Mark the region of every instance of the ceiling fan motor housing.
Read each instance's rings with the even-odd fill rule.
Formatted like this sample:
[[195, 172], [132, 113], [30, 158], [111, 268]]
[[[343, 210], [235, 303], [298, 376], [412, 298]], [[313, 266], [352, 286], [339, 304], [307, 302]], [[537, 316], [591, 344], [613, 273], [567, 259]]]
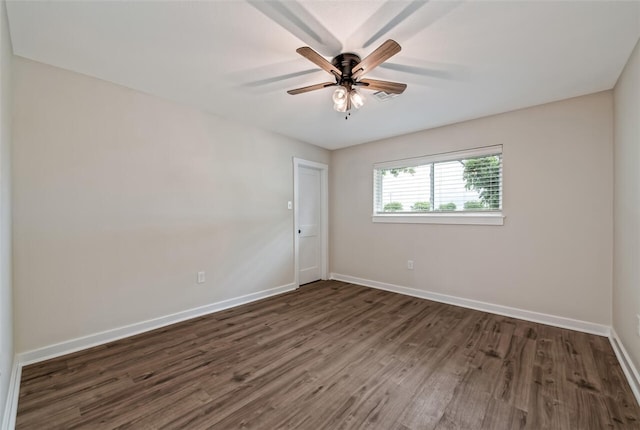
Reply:
[[343, 53], [333, 58], [332, 64], [341, 71], [342, 75], [341, 77], [336, 77], [337, 83], [350, 89], [354, 82], [352, 75], [352, 71], [355, 66], [361, 62], [361, 58], [357, 55], [352, 53]]

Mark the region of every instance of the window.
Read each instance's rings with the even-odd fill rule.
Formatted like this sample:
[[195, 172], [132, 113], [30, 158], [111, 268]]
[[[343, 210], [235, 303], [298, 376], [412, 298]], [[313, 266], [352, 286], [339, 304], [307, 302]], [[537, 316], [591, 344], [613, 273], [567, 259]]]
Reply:
[[373, 222], [437, 223], [474, 224], [502, 224], [502, 145], [495, 146], [374, 164]]

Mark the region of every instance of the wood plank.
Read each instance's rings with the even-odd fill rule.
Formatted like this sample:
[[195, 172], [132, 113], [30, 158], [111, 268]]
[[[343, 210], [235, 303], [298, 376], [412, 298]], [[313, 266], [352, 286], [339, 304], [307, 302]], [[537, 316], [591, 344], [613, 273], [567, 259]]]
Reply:
[[489, 402], [486, 412], [480, 427], [481, 429], [492, 430], [501, 428], [513, 430], [522, 429], [526, 429], [527, 423], [527, 412], [520, 409], [507, 402], [493, 398]]

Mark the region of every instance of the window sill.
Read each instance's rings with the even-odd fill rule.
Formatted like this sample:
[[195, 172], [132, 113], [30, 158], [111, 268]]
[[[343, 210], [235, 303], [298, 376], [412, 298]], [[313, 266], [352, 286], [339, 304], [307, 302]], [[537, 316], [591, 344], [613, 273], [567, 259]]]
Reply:
[[460, 213], [460, 214], [446, 213], [440, 214], [434, 213], [428, 214], [377, 214], [372, 216], [373, 223], [385, 223], [434, 224], [480, 225], [503, 225], [505, 217], [500, 213]]

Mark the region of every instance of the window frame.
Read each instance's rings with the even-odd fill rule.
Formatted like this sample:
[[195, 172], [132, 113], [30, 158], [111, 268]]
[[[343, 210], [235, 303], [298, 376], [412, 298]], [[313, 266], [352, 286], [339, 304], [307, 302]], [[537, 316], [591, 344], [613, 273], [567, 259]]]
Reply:
[[494, 145], [464, 150], [409, 158], [375, 163], [373, 164], [372, 209], [372, 222], [377, 223], [442, 224], [475, 225], [503, 225], [505, 216], [503, 214], [503, 175], [501, 175], [500, 188], [502, 209], [489, 211], [423, 212], [417, 213], [378, 213], [376, 208], [377, 194], [379, 186], [375, 183], [379, 177], [376, 172], [381, 169], [405, 168], [437, 163], [452, 161], [468, 158], [478, 158], [484, 156], [500, 154], [503, 160], [503, 145]]

